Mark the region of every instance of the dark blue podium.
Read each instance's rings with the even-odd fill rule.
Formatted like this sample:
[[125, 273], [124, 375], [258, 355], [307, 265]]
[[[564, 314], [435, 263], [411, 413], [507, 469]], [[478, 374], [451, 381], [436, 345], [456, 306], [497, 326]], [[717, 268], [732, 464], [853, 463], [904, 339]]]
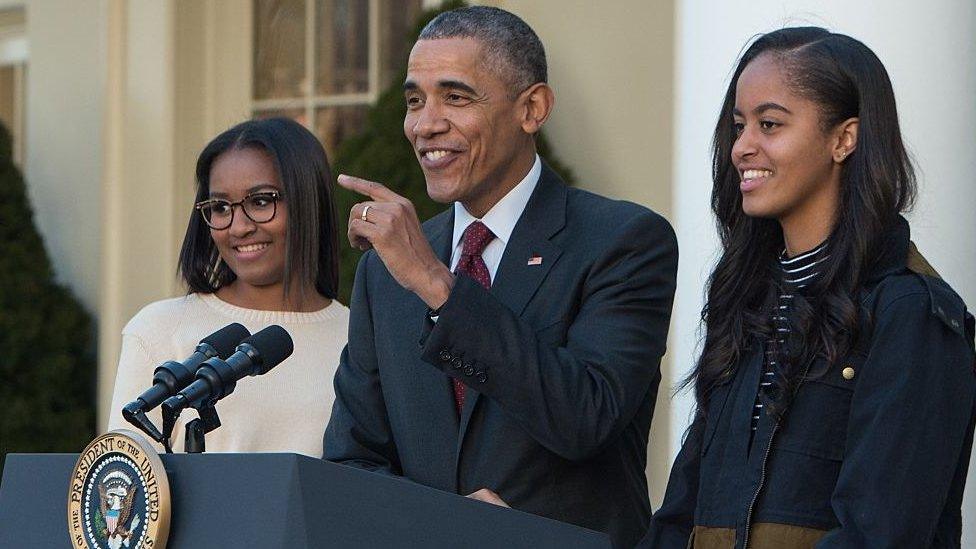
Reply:
[[[448, 548], [611, 548], [610, 538], [603, 533], [450, 494], [404, 480], [293, 454], [216, 454], [160, 455], [167, 471], [172, 497], [172, 513], [168, 547], [180, 549], [197, 547], [314, 548], [331, 547], [344, 548]], [[6, 459], [0, 491], [0, 547], [69, 547], [66, 512], [69, 477], [78, 455], [68, 454], [9, 454]]]

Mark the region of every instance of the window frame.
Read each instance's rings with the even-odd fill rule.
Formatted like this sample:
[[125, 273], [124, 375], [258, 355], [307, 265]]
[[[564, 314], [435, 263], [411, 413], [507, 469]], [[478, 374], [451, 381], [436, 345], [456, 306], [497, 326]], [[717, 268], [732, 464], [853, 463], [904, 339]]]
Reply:
[[[254, 99], [254, 75], [256, 71], [252, 68], [249, 88], [250, 114], [254, 116], [270, 111], [303, 110], [310, 131], [318, 135], [316, 112], [320, 109], [334, 107], [359, 106], [368, 106], [374, 104], [381, 93], [380, 72], [380, 50], [381, 46], [380, 11], [381, 7], [380, 0], [369, 0], [367, 25], [368, 39], [368, 91], [364, 93], [328, 94], [317, 94], [316, 47], [319, 30], [316, 25], [318, 0], [305, 0], [305, 75], [306, 86], [302, 97], [275, 99]], [[249, 54], [253, 61], [256, 37], [251, 36]], [[250, 5], [252, 22], [255, 16], [255, 2]]]
[[23, 167], [26, 157], [25, 143], [26, 137], [26, 80], [29, 63], [29, 45], [26, 29], [26, 14], [24, 8], [19, 7], [0, 10], [0, 68], [13, 68], [13, 119], [8, 129], [11, 135], [13, 159], [16, 165]]

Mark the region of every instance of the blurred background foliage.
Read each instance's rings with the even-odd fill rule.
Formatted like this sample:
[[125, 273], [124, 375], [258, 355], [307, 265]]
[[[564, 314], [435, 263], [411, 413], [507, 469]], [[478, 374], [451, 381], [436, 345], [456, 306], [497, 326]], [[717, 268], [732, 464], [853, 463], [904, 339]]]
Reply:
[[22, 174], [13, 162], [10, 132], [0, 124], [0, 472], [7, 452], [77, 452], [93, 438], [95, 431], [95, 383], [96, 379], [95, 336], [92, 319], [69, 290], [56, 282], [44, 244], [33, 222], [33, 215]]

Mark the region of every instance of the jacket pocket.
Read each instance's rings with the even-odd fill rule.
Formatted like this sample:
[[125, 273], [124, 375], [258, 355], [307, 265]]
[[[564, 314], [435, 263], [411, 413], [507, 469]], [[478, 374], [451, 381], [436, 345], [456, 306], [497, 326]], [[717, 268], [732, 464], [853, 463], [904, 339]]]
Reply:
[[[814, 457], [838, 462], [843, 460], [845, 449], [848, 423], [857, 372], [864, 357], [848, 357], [826, 369], [818, 378], [803, 380], [790, 407], [783, 427], [775, 443], [776, 449], [804, 454]], [[814, 372], [819, 364], [814, 364]]]
[[804, 517], [811, 525], [828, 529], [837, 524], [830, 502], [844, 459], [849, 418], [856, 379], [846, 379], [842, 374], [844, 368], [853, 367], [856, 373], [858, 365], [843, 361], [828, 368], [823, 364], [812, 364], [811, 372], [819, 365], [824, 373], [816, 378], [802, 381], [773, 441], [773, 455], [769, 461], [769, 478], [763, 498], [765, 512]]

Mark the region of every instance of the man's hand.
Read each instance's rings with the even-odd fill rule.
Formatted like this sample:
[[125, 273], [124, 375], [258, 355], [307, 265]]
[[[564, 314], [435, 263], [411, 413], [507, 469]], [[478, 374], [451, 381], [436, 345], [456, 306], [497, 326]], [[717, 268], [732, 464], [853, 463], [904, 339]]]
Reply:
[[336, 182], [345, 188], [369, 197], [370, 201], [358, 203], [352, 207], [349, 218], [348, 237], [352, 246], [363, 251], [373, 248], [394, 278], [400, 285], [416, 294], [432, 309], [437, 309], [447, 300], [454, 282], [454, 275], [436, 256], [424, 235], [412, 203], [381, 184], [346, 175], [339, 175]]
[[482, 501], [503, 507], [510, 508], [510, 506], [493, 491], [487, 488], [483, 488], [475, 492], [466, 496], [466, 497]]

